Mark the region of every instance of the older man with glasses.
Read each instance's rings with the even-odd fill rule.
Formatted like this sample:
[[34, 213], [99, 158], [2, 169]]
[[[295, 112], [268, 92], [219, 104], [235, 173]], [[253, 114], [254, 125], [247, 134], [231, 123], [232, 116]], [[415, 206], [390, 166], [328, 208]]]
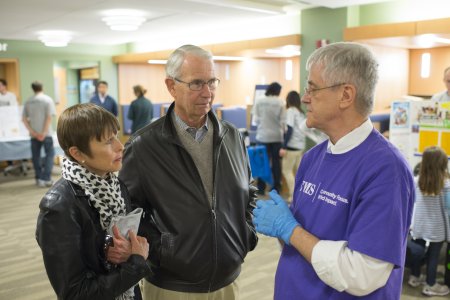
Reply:
[[414, 183], [408, 164], [398, 150], [374, 128], [368, 116], [372, 110], [376, 83], [378, 78], [377, 63], [373, 55], [367, 48], [355, 43], [336, 43], [316, 50], [307, 60], [308, 86], [302, 99], [307, 111], [307, 126], [317, 128], [329, 136], [329, 140], [318, 145], [304, 155], [297, 174], [293, 203], [290, 209], [277, 193], [271, 192], [271, 200], [257, 202], [254, 221], [257, 231], [267, 235], [277, 237], [284, 241], [284, 246], [277, 270], [275, 281], [275, 300], [314, 299], [400, 299], [407, 238], [414, 198]]
[[446, 102], [450, 102], [450, 67], [448, 67], [444, 70], [444, 74], [443, 80], [445, 87], [446, 85], [446, 90], [443, 91], [432, 96], [431, 100], [433, 101]]
[[122, 170], [119, 176], [126, 184], [131, 195], [131, 202], [145, 210], [139, 233], [147, 238], [150, 244], [149, 258], [153, 272], [144, 283], [144, 299], [218, 299], [229, 300], [238, 299], [237, 281], [244, 258], [257, 245], [257, 237], [252, 221], [252, 213], [256, 198], [256, 189], [251, 183], [252, 179], [246, 149], [239, 131], [229, 123], [218, 120], [211, 108], [220, 80], [216, 78], [212, 54], [193, 45], [185, 45], [174, 51], [167, 61], [165, 83], [174, 100], [165, 116], [137, 132], [126, 145]]

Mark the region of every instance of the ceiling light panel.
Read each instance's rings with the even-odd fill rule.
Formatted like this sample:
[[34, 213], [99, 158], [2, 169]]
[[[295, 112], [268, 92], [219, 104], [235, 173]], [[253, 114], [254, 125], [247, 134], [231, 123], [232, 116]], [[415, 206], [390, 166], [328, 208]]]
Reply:
[[104, 14], [106, 16], [101, 19], [109, 26], [111, 30], [116, 31], [134, 31], [138, 29], [146, 20], [143, 12], [137, 10], [125, 9], [115, 9], [113, 10], [105, 11]]
[[47, 30], [49, 31], [44, 31], [38, 32], [38, 37], [40, 41], [44, 43], [45, 46], [50, 47], [66, 47], [72, 38], [72, 36], [70, 32], [58, 30]]

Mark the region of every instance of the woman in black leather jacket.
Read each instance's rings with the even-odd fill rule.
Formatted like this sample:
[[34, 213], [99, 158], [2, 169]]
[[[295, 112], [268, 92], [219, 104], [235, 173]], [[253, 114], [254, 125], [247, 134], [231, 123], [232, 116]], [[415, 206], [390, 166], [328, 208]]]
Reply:
[[59, 118], [57, 132], [59, 142], [66, 155], [62, 162], [62, 176], [46, 194], [40, 204], [40, 212], [37, 223], [36, 238], [42, 250], [45, 267], [51, 283], [59, 299], [110, 299], [131, 300], [142, 299], [138, 284], [139, 280], [150, 274], [150, 268], [146, 261], [149, 247], [147, 240], [130, 231], [128, 232], [129, 240], [121, 235], [117, 227], [112, 227], [112, 237], [106, 234], [113, 219], [130, 212], [129, 196], [125, 187], [114, 174], [121, 168], [123, 146], [117, 138], [119, 123], [113, 115], [102, 108], [93, 104], [79, 104], [66, 109]]

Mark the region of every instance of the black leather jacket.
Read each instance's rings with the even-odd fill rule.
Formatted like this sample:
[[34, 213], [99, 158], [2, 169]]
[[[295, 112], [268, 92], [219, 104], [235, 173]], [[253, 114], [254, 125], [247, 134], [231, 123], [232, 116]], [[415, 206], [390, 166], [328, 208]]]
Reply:
[[213, 148], [213, 200], [210, 204], [199, 173], [192, 158], [179, 140], [171, 117], [174, 104], [172, 104], [165, 116], [140, 130], [132, 137], [125, 147], [123, 167], [119, 175], [129, 189], [132, 205], [144, 208], [145, 216], [140, 225], [140, 234], [148, 238], [150, 245], [150, 258], [153, 273], [145, 278], [156, 286], [166, 289], [184, 292], [203, 292], [214, 291], [226, 286], [234, 281], [240, 273], [241, 265], [248, 251], [253, 250], [257, 243], [257, 237], [252, 221], [252, 212], [256, 198], [256, 189], [252, 184], [247, 151], [240, 134], [235, 127], [224, 121], [218, 121], [212, 111], [208, 114], [214, 125]]
[[[45, 195], [41, 201], [37, 224], [36, 237], [38, 243], [42, 250], [45, 267], [51, 283], [59, 299], [73, 299], [112, 300], [127, 290], [152, 271], [142, 256], [138, 255], [131, 255], [128, 261], [109, 272], [105, 268], [103, 262], [105, 261], [104, 252], [105, 233], [100, 224], [98, 211], [89, 204], [88, 198], [81, 187], [63, 179], [59, 179]], [[129, 198], [125, 188], [122, 183], [121, 190], [129, 211]], [[135, 299], [142, 299], [138, 287], [135, 291]]]

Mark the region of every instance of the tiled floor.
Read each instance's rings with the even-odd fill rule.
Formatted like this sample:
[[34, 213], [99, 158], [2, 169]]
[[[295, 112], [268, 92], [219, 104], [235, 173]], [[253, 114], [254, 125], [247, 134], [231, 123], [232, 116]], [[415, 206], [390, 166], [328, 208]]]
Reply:
[[[0, 299], [15, 300], [25, 300], [56, 299], [46, 275], [42, 261], [40, 250], [35, 241], [34, 234], [39, 202], [46, 190], [35, 187], [32, 171], [26, 177], [20, 176], [6, 176], [0, 175], [0, 288]], [[258, 248], [247, 256], [240, 279], [241, 300], [268, 300], [273, 298], [273, 287], [274, 275], [280, 251], [278, 244], [275, 239], [261, 236]], [[405, 286], [403, 290], [402, 300], [429, 299], [444, 299], [441, 297], [435, 297], [431, 298], [422, 296], [419, 288], [415, 289]], [[59, 175], [55, 174], [55, 179]]]

